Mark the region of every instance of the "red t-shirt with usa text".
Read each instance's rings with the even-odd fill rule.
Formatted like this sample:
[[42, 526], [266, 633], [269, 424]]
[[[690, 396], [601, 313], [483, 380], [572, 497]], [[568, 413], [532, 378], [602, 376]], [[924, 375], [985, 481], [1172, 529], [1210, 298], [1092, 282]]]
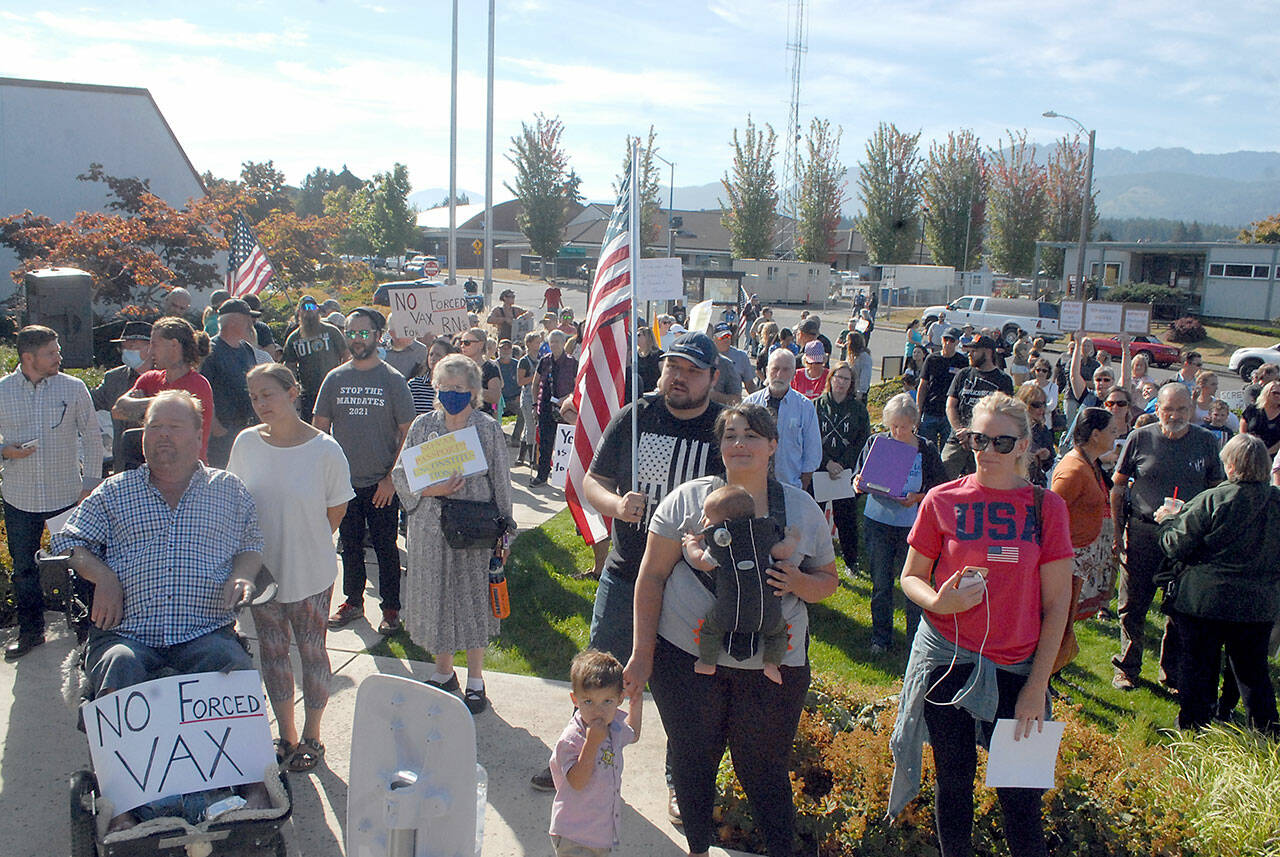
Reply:
[[[1016, 664], [1032, 656], [1038, 643], [1041, 621], [1041, 586], [1039, 569], [1045, 563], [1073, 557], [1067, 508], [1063, 499], [1046, 490], [1043, 497], [1043, 536], [1038, 542], [1033, 490], [1030, 485], [1010, 490], [997, 490], [980, 485], [975, 474], [931, 489], [924, 500], [907, 541], [917, 552], [937, 561], [932, 585], [939, 587], [956, 571], [967, 566], [987, 568], [987, 598], [972, 609], [956, 615], [939, 615], [925, 610], [926, 618], [944, 637], [999, 664]], [[990, 628], [987, 632], [987, 599], [990, 603]]]

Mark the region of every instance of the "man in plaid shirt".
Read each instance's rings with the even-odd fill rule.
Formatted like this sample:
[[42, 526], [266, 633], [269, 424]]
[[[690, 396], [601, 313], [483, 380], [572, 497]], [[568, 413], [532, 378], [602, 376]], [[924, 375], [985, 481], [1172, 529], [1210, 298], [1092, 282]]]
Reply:
[[114, 475], [101, 484], [78, 506], [51, 545], [56, 553], [71, 553], [70, 567], [95, 585], [91, 614], [93, 625], [86, 648], [86, 668], [96, 696], [148, 680], [164, 666], [183, 673], [252, 669], [252, 660], [234, 634], [234, 605], [253, 596], [254, 580], [261, 567], [262, 538], [252, 497], [236, 475], [201, 465], [202, 420], [197, 401], [186, 391], [170, 390], [153, 397], [144, 422], [143, 447], [147, 463], [138, 469]]

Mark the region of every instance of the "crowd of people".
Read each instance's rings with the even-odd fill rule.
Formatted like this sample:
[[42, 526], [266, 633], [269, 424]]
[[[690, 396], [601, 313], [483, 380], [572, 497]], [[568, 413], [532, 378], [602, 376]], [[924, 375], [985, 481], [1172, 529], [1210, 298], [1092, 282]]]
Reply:
[[[1164, 588], [1159, 680], [1177, 695], [1183, 729], [1230, 717], [1239, 700], [1256, 729], [1275, 731], [1277, 712], [1267, 666], [1280, 592], [1269, 543], [1280, 535], [1280, 369], [1260, 368], [1238, 417], [1217, 395], [1218, 379], [1191, 350], [1173, 379], [1158, 385], [1124, 336], [1114, 365], [1079, 331], [1056, 362], [1039, 339], [1006, 343], [993, 331], [910, 324], [902, 342], [903, 391], [887, 399], [875, 433], [870, 414], [872, 312], [858, 308], [832, 343], [814, 314], [785, 329], [753, 298], [738, 349], [733, 318], [691, 331], [672, 313], [636, 329], [637, 368], [584, 476], [580, 495], [612, 523], [608, 539], [599, 544], [588, 650], [572, 664], [574, 715], [534, 787], [557, 791], [550, 829], [557, 854], [601, 853], [617, 843], [621, 749], [640, 734], [642, 689], [650, 688], [667, 736], [668, 810], [697, 856], [711, 845], [716, 771], [727, 747], [771, 854], [791, 854], [793, 812], [787, 761], [809, 681], [808, 608], [837, 591], [837, 552], [849, 574], [871, 578], [869, 657], [894, 649], [895, 582], [905, 617], [907, 665], [892, 745], [896, 766], [889, 811], [896, 815], [919, 789], [922, 743], [933, 746], [937, 827], [943, 854], [969, 853], [977, 742], [989, 741], [996, 718], [1014, 718], [1023, 737], [1049, 717], [1051, 677], [1077, 654], [1073, 624], [1115, 610], [1120, 625], [1113, 684], [1123, 691], [1139, 686], [1148, 611]], [[330, 691], [326, 631], [365, 621], [366, 545], [376, 554], [380, 634], [406, 633], [435, 656], [428, 683], [460, 697], [474, 714], [487, 708], [483, 654], [501, 625], [489, 604], [488, 569], [507, 558], [508, 531], [488, 543], [455, 547], [441, 526], [452, 502], [482, 504], [510, 523], [513, 478], [536, 488], [549, 481], [557, 424], [572, 421], [582, 328], [549, 288], [543, 314], [516, 305], [513, 290], [457, 336], [397, 337], [376, 307], [343, 308], [304, 293], [278, 345], [254, 301], [218, 293], [197, 325], [180, 293], [155, 323], [128, 322], [117, 340], [121, 361], [94, 390], [61, 371], [57, 334], [37, 325], [18, 332], [19, 367], [0, 381], [4, 505], [20, 630], [4, 654], [14, 661], [45, 640], [35, 553], [47, 519], [75, 509], [54, 543], [95, 587], [87, 672], [98, 693], [143, 681], [165, 665], [187, 668], [234, 661], [231, 606], [262, 585], [264, 567], [279, 587], [275, 601], [254, 608], [263, 681], [278, 721], [277, 756], [290, 771], [311, 771], [325, 758], [320, 726]], [[487, 468], [412, 490], [399, 451], [462, 429], [475, 429]], [[999, 789], [1011, 854], [1045, 854], [1038, 789]], [[904, 485], [887, 493], [863, 474], [887, 444], [906, 449]], [[200, 545], [198, 580], [166, 580], [172, 552]], [[304, 720], [295, 722], [291, 638], [300, 649]], [[824, 506], [814, 498], [814, 478], [850, 489]], [[334, 532], [341, 558], [341, 600], [335, 601]], [[401, 569], [397, 535], [405, 534], [408, 564]], [[465, 684], [452, 662], [465, 651]]]

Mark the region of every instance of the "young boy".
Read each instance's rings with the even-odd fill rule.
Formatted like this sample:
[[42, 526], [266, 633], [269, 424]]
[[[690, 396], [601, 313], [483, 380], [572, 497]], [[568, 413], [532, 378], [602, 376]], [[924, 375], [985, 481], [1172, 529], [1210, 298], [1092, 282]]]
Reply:
[[571, 664], [570, 677], [573, 690], [570, 695], [576, 709], [555, 747], [550, 760], [550, 768], [556, 791], [549, 830], [556, 857], [605, 857], [619, 841], [618, 826], [621, 816], [622, 749], [640, 737], [642, 702], [639, 696], [632, 699], [629, 713], [618, 710], [623, 698], [623, 667], [611, 654], [587, 649], [575, 656]]
[[1216, 436], [1220, 449], [1232, 437], [1236, 434], [1229, 425], [1231, 414], [1229, 405], [1221, 399], [1214, 399], [1209, 407], [1205, 424], [1202, 426]]
[[755, 520], [755, 503], [750, 493], [740, 486], [725, 485], [709, 493], [703, 503], [702, 532], [686, 535], [682, 545], [686, 562], [697, 571], [716, 573], [716, 603], [698, 630], [699, 657], [695, 664], [695, 673], [714, 675], [726, 632], [760, 632], [764, 672], [771, 681], [781, 684], [780, 664], [787, 651], [788, 635], [781, 614], [781, 605], [767, 579], [768, 557], [779, 560], [789, 559], [799, 544], [796, 535], [783, 533], [781, 527], [771, 519]]

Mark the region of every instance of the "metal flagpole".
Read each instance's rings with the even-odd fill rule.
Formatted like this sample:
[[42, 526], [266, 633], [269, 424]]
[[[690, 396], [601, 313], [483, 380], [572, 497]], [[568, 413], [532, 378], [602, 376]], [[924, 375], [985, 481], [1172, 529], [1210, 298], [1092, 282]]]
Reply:
[[451, 286], [456, 283], [456, 258], [457, 248], [456, 215], [457, 133], [457, 78], [458, 56], [458, 0], [453, 0], [452, 9], [452, 49], [451, 72], [450, 127], [449, 201], [449, 234], [448, 267], [449, 273], [448, 282]]
[[486, 142], [485, 215], [483, 247], [483, 294], [487, 304], [491, 303], [494, 289], [493, 276], [493, 144], [494, 120], [494, 56], [495, 34], [495, 0], [489, 0], [488, 34], [487, 101]]
[[638, 366], [638, 350], [636, 344], [637, 308], [636, 291], [638, 272], [638, 262], [641, 250], [640, 237], [639, 170], [638, 158], [639, 140], [638, 135], [632, 142], [629, 182], [629, 228], [630, 232], [629, 275], [631, 295], [628, 317], [628, 341], [630, 345], [631, 367], [631, 440], [631, 492], [638, 492], [638, 413], [636, 405], [639, 391]]

